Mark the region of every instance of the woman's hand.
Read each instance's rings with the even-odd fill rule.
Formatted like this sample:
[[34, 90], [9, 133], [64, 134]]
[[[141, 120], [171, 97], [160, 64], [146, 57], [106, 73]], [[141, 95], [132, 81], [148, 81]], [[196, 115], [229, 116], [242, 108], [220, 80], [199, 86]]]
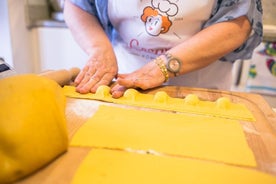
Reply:
[[[113, 79], [117, 75], [118, 69], [116, 58], [114, 53], [112, 49], [110, 49], [103, 52], [98, 51], [93, 53], [94, 54], [90, 55], [89, 59], [85, 66], [76, 78], [75, 81], [76, 86], [76, 90], [80, 93], [86, 93], [90, 92], [95, 93], [98, 87], [102, 85], [109, 85], [110, 83]], [[101, 53], [100, 55], [98, 54]]]
[[127, 74], [118, 74], [116, 83], [113, 88], [112, 86], [111, 92], [113, 97], [116, 98], [123, 96], [124, 92], [129, 88], [140, 88], [144, 90], [160, 86], [164, 83], [165, 79], [164, 75], [163, 74], [160, 69], [154, 61], [152, 61], [147, 64], [141, 68], [131, 73]]
[[111, 43], [97, 18], [93, 15], [83, 10], [69, 1], [65, 1], [64, 15], [65, 17], [66, 23], [72, 33], [73, 37], [80, 46], [87, 54], [89, 58], [85, 66], [79, 74], [75, 80], [76, 90], [81, 93], [95, 92], [99, 85], [109, 85], [113, 78], [117, 75], [118, 69], [116, 58]]

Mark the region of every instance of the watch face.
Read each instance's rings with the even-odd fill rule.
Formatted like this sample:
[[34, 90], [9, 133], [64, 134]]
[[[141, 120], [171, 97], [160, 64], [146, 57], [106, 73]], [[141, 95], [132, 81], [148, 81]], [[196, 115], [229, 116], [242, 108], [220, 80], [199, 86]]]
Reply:
[[177, 59], [173, 58], [169, 60], [168, 63], [168, 70], [175, 73], [179, 72], [181, 65], [180, 61]]

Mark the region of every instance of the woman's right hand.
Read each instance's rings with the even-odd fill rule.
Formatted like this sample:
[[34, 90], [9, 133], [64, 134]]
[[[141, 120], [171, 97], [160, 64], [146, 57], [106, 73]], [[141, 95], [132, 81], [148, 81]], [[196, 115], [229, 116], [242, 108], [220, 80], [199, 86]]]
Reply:
[[115, 54], [112, 48], [107, 49], [106, 47], [105, 49], [101, 50], [94, 50], [92, 54], [90, 54], [89, 58], [86, 64], [76, 78], [74, 82], [75, 82], [77, 92], [84, 94], [90, 92], [95, 93], [98, 87], [102, 85], [109, 85], [113, 79], [114, 78], [116, 77], [118, 71], [118, 67]]
[[81, 93], [96, 92], [96, 89], [101, 85], [108, 85], [117, 74], [118, 68], [115, 54], [113, 50], [112, 45], [102, 26], [97, 18], [93, 15], [85, 11], [69, 1], [65, 1], [64, 14], [66, 23], [72, 33], [73, 37], [83, 50], [87, 53], [89, 57], [87, 63], [76, 78], [75, 83], [77, 92]]

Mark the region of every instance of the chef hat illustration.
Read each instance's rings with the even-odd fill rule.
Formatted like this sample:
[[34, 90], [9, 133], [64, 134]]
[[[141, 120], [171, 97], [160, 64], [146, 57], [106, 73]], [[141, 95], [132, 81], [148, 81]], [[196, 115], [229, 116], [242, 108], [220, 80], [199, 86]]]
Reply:
[[156, 9], [158, 9], [160, 13], [167, 15], [169, 17], [175, 16], [177, 14], [178, 10], [178, 8], [176, 4], [172, 3], [168, 0], [152, 0], [152, 6]]

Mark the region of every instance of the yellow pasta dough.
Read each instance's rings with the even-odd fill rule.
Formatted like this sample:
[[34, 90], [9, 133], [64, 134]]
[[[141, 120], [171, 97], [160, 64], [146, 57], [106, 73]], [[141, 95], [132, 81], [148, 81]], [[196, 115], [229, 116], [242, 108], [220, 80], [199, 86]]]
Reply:
[[60, 154], [67, 150], [68, 140], [65, 117], [65, 96], [63, 95], [62, 88], [55, 82], [49, 79], [31, 74], [25, 74], [2, 79], [0, 81], [0, 183], [5, 183], [14, 181], [35, 171], [48, 163]]
[[155, 184], [225, 184], [276, 184], [276, 177], [251, 169], [204, 161], [196, 160], [192, 159], [163, 156], [145, 155], [120, 151], [102, 150], [93, 149], [86, 157], [80, 165], [74, 177], [72, 184], [94, 183], [109, 184]]
[[100, 147], [117, 149], [150, 150], [161, 153], [196, 158], [200, 159], [217, 161], [239, 165], [243, 165], [255, 167], [256, 163], [253, 153], [247, 144], [242, 128], [238, 121], [212, 117], [195, 115], [180, 114], [164, 112], [158, 112], [138, 110], [107, 106], [100, 106], [96, 114], [83, 125], [73, 137], [70, 144], [74, 146]]
[[110, 87], [106, 86], [100, 86], [95, 93], [81, 94], [75, 91], [75, 87], [71, 86], [64, 86], [63, 90], [65, 95], [69, 97], [89, 99], [99, 100], [121, 104], [157, 109], [174, 111], [181, 112], [204, 115], [209, 115], [217, 117], [229, 118], [231, 119], [251, 121], [256, 121], [253, 115], [247, 108], [244, 104], [232, 103], [229, 98], [223, 97], [219, 98], [216, 102], [206, 101], [200, 100], [196, 95], [192, 94], [187, 95], [184, 99], [178, 98], [173, 98], [168, 96], [166, 92], [162, 91], [157, 92], [156, 95], [139, 93], [136, 89], [128, 89], [121, 98], [116, 99], [111, 97], [113, 96], [110, 93]]

